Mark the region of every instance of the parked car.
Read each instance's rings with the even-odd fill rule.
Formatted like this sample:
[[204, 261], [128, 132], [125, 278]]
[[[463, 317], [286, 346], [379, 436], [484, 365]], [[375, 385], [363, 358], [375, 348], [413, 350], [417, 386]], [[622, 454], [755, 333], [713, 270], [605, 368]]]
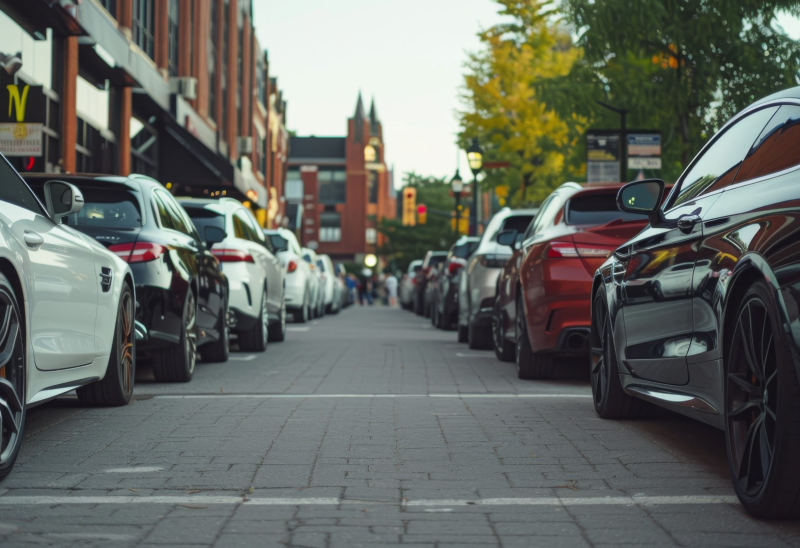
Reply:
[[284, 285], [284, 299], [288, 313], [292, 315], [292, 321], [303, 323], [307, 322], [313, 315], [315, 277], [309, 265], [303, 258], [302, 249], [294, 233], [284, 228], [277, 229], [265, 229], [264, 234], [271, 243], [281, 264], [285, 268]]
[[471, 256], [466, 267], [466, 274], [461, 277], [459, 291], [458, 338], [459, 342], [467, 342], [471, 349], [492, 349], [492, 335], [491, 324], [495, 302], [497, 281], [500, 272], [511, 254], [507, 246], [500, 245], [496, 240], [498, 232], [513, 229], [523, 233], [537, 213], [538, 209], [528, 209], [512, 210], [506, 207], [502, 209], [493, 216], [485, 229], [477, 248]]
[[339, 283], [338, 275], [332, 261], [329, 256], [325, 254], [318, 255], [317, 266], [322, 275], [323, 289], [323, 300], [326, 314], [338, 314], [341, 309], [341, 287]]
[[434, 273], [439, 264], [443, 263], [446, 259], [447, 255], [447, 251], [428, 251], [419, 270], [415, 273], [414, 292], [414, 311], [417, 315], [429, 317], [430, 311], [430, 304], [429, 300], [430, 294], [426, 292], [429, 279]]
[[[599, 268], [594, 278], [591, 329], [591, 380], [595, 411], [602, 418], [635, 418], [653, 403], [725, 430], [727, 461], [734, 489], [745, 509], [758, 516], [772, 518], [800, 517], [800, 476], [798, 472], [800, 417], [797, 395], [800, 391], [800, 277], [800, 88], [793, 88], [754, 103], [732, 118], [695, 157], [661, 205], [665, 184], [657, 180], [636, 181], [622, 188], [616, 201], [623, 212], [646, 215], [650, 226], [623, 245]], [[673, 277], [672, 288], [661, 299], [649, 286], [677, 265], [691, 265], [692, 276]], [[678, 278], [690, 286], [679, 292]]]
[[76, 389], [80, 405], [122, 406], [130, 401], [134, 387], [136, 335], [134, 319], [135, 298], [132, 272], [125, 262], [76, 228], [88, 219], [82, 208], [91, 204], [92, 197], [85, 198], [75, 186], [49, 177], [41, 190], [46, 208], [1, 154], [0, 157], [0, 362], [0, 480], [12, 471], [23, 440], [27, 408]]
[[[85, 204], [79, 215], [68, 220], [76, 229], [99, 242], [130, 265], [135, 285], [136, 320], [142, 323], [148, 332], [148, 338], [138, 343], [137, 354], [152, 361], [154, 375], [157, 381], [186, 382], [192, 379], [199, 347], [205, 361], [227, 361], [229, 349], [227, 316], [228, 306], [228, 280], [221, 270], [219, 260], [207, 249], [218, 240], [220, 234], [209, 230], [201, 237], [185, 211], [159, 182], [146, 176], [58, 175], [60, 179], [77, 187], [83, 195]], [[27, 180], [35, 192], [44, 195], [44, 185], [53, 175], [28, 174]]]
[[[613, 184], [583, 186], [568, 182], [554, 191], [543, 203], [539, 214], [523, 235], [519, 245], [499, 277], [494, 321], [495, 351], [499, 358], [516, 361], [518, 376], [523, 379], [549, 378], [553, 373], [557, 357], [581, 357], [586, 355], [590, 322], [590, 307], [593, 273], [617, 247], [642, 230], [646, 224], [641, 216], [620, 212], [616, 206], [616, 195], [621, 185]], [[500, 232], [498, 241], [515, 248], [518, 231]]]
[[416, 281], [416, 273], [422, 268], [423, 260], [412, 260], [409, 265], [407, 271], [400, 282], [400, 287], [399, 294], [401, 307], [410, 310], [414, 310], [415, 294], [414, 290]]
[[248, 352], [262, 352], [266, 350], [268, 341], [284, 341], [286, 333], [286, 304], [284, 298], [284, 270], [276, 256], [271, 241], [267, 239], [251, 212], [240, 202], [232, 198], [216, 199], [182, 199], [178, 201], [186, 211], [200, 233], [218, 230], [217, 241], [211, 247], [211, 252], [220, 262], [229, 284], [228, 292], [229, 304], [232, 320], [229, 325], [236, 333], [240, 350]]
[[347, 274], [346, 267], [341, 263], [335, 263], [335, 269], [337, 276], [337, 282], [340, 287], [340, 305], [342, 309], [346, 308], [354, 302], [353, 294], [348, 286], [347, 279]]
[[481, 238], [476, 237], [462, 236], [451, 247], [442, 268], [442, 273], [438, 279], [433, 297], [433, 325], [441, 329], [450, 330], [458, 323], [458, 280], [469, 257], [477, 248]]
[[312, 292], [311, 296], [312, 308], [312, 318], [319, 318], [325, 315], [324, 288], [323, 274], [318, 265], [318, 257], [315, 251], [309, 248], [302, 247], [302, 257], [309, 266], [312, 274]]

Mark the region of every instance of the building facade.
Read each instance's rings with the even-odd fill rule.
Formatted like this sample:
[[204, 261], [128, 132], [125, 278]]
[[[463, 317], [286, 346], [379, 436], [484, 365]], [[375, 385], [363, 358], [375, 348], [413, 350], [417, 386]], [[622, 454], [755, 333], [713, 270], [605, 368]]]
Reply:
[[288, 168], [284, 197], [291, 212], [286, 218], [286, 224], [297, 231], [304, 245], [331, 256], [336, 261], [363, 263], [365, 254], [374, 253], [383, 242], [383, 235], [379, 234], [377, 227], [380, 218], [396, 218], [396, 197], [392, 186], [391, 175], [386, 165], [382, 126], [377, 116], [374, 101], [367, 116], [359, 93], [355, 114], [348, 121], [347, 137], [290, 137]]
[[0, 149], [19, 170], [42, 172], [141, 173], [156, 178], [177, 196], [231, 196], [248, 203], [265, 227], [284, 214], [282, 201], [268, 199], [283, 188], [284, 165], [289, 141], [284, 125], [286, 104], [270, 75], [268, 60], [254, 35], [251, 0], [0, 0], [0, 75], [0, 115]]

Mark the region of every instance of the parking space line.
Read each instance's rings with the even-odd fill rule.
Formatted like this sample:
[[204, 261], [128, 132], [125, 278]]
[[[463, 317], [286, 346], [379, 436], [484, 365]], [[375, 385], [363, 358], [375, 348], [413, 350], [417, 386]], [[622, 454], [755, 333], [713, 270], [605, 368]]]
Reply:
[[425, 508], [479, 506], [575, 506], [604, 505], [621, 506], [638, 505], [642, 506], [665, 505], [697, 505], [738, 504], [738, 499], [734, 496], [702, 495], [676, 496], [656, 496], [556, 497], [461, 499], [429, 499], [394, 501], [373, 501], [340, 499], [335, 497], [273, 498], [248, 498], [241, 496], [205, 496], [201, 495], [181, 496], [63, 496], [20, 496], [9, 495], [0, 497], [0, 506], [17, 505], [95, 505], [118, 504], [221, 505], [274, 506], [296, 506], [397, 505], [403, 508]]
[[306, 332], [310, 330], [310, 328], [308, 327], [294, 327], [290, 326], [285, 329], [290, 332]]
[[135, 467], [117, 468], [107, 469], [103, 471], [106, 473], [149, 473], [162, 471], [164, 467], [150, 466], [143, 466], [139, 467]]
[[570, 393], [560, 394], [553, 394], [216, 394], [156, 395], [151, 398], [156, 399], [229, 399], [233, 398], [250, 399], [278, 399], [282, 398], [303, 399], [358, 399], [381, 398], [428, 398], [471, 399], [475, 398], [496, 399], [545, 399], [568, 398], [592, 398], [591, 394], [580, 394]]
[[240, 361], [252, 361], [256, 359], [256, 355], [248, 355], [246, 356], [229, 356], [229, 360]]

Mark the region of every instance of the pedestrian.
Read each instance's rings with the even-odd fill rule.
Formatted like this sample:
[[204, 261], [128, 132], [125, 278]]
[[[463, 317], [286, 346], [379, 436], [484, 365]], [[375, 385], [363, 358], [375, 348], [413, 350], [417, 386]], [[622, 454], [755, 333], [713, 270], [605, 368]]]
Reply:
[[388, 299], [388, 304], [391, 308], [397, 306], [397, 300], [398, 280], [396, 276], [390, 271], [386, 275], [384, 282], [384, 285]]
[[373, 304], [372, 291], [372, 276], [373, 274], [371, 269], [365, 267], [361, 272], [361, 276], [359, 278], [359, 304], [363, 306], [365, 300], [370, 306]]

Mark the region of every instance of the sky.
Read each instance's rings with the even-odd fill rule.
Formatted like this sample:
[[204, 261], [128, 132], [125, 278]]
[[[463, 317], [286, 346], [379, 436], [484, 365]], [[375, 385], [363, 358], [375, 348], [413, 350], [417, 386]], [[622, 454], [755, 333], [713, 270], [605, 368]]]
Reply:
[[[448, 178], [454, 174], [458, 157], [463, 177], [469, 174], [465, 154], [457, 151], [455, 141], [458, 130], [457, 111], [460, 107], [459, 95], [467, 52], [479, 49], [478, 32], [500, 21], [496, 3], [491, 0], [254, 0], [254, 21], [260, 45], [269, 51], [270, 75], [276, 77], [288, 103], [287, 127], [302, 136], [344, 136], [347, 130], [347, 119], [354, 114], [359, 89], [363, 95], [367, 112], [373, 96], [383, 128], [387, 164], [395, 166], [395, 186], [401, 186], [402, 174], [409, 171]], [[783, 15], [778, 22], [791, 37], [800, 40], [800, 20]]]

